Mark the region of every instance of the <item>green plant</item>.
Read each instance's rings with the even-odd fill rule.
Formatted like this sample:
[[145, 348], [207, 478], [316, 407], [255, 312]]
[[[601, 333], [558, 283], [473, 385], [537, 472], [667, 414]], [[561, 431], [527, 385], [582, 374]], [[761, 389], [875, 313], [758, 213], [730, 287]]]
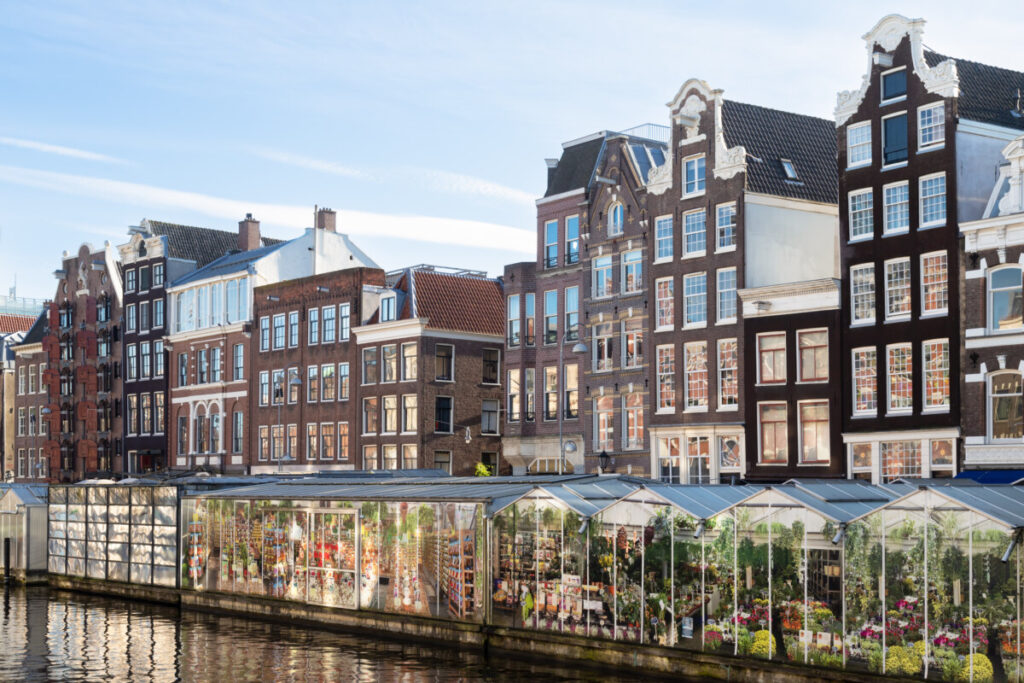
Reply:
[[484, 463], [482, 462], [477, 462], [474, 467], [474, 476], [479, 477], [488, 477], [493, 475], [492, 468]]
[[754, 637], [749, 632], [744, 629], [741, 629], [737, 642], [737, 648], [740, 655], [749, 655], [752, 649], [754, 642]]

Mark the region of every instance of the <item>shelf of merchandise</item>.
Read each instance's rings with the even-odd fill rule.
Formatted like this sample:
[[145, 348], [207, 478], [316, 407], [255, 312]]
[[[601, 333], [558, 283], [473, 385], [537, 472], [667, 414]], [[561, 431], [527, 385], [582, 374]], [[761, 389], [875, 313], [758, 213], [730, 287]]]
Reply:
[[449, 555], [447, 577], [449, 610], [458, 617], [464, 619], [471, 615], [474, 609], [475, 547], [474, 531], [470, 530], [452, 531], [449, 540]]

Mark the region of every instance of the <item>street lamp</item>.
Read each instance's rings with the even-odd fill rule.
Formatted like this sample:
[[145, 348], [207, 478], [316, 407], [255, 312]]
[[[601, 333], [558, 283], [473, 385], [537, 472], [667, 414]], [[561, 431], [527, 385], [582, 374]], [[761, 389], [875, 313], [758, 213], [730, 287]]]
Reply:
[[[284, 459], [291, 461], [290, 446], [284, 426], [281, 422], [281, 410], [285, 400], [282, 382], [284, 378], [282, 374], [281, 381], [275, 382], [274, 397], [278, 407], [277, 413], [277, 426], [280, 426], [282, 430], [282, 441], [287, 443], [286, 450], [284, 457], [277, 457], [275, 440], [271, 437], [271, 447], [274, 452], [271, 454], [276, 458], [278, 466], [278, 474], [282, 473], [282, 466]], [[297, 376], [288, 381], [288, 387], [301, 387], [301, 379]]]
[[[559, 351], [559, 381], [558, 422], [559, 444], [559, 475], [563, 475], [565, 468], [565, 456], [567, 451], [571, 453], [576, 451], [576, 446], [575, 442], [569, 442], [573, 449], [569, 451], [563, 437], [563, 423], [565, 406], [564, 385], [565, 380], [564, 375], [564, 346], [569, 340], [567, 331], [558, 345]], [[578, 341], [572, 348], [572, 352], [576, 354], [586, 353], [588, 348], [582, 341]]]
[[599, 456], [599, 461], [602, 474], [607, 471], [610, 459], [606, 451], [607, 450], [602, 450]]

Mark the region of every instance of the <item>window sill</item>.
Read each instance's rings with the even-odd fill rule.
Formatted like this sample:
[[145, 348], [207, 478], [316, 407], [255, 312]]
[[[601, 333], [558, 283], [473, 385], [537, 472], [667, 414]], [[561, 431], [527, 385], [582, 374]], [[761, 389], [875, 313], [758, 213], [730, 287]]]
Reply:
[[687, 324], [683, 325], [682, 330], [692, 330], [707, 329], [707, 322], [702, 322], [698, 323]]
[[911, 416], [914, 414], [912, 409], [906, 409], [902, 410], [887, 410], [884, 417], [892, 417]]
[[786, 381], [768, 382], [764, 382], [760, 381], [755, 384], [755, 387], [779, 387], [784, 386], [788, 383]]
[[883, 238], [895, 237], [909, 235], [909, 225], [908, 227], [895, 230], [885, 231], [883, 232], [882, 237]]
[[434, 382], [449, 384], [454, 384], [454, 380], [453, 379], [449, 379], [435, 378]]
[[831, 460], [820, 460], [822, 461], [817, 461], [801, 462], [797, 463], [797, 467], [826, 467], [831, 464]]
[[826, 384], [830, 381], [827, 377], [822, 379], [800, 379], [795, 382], [796, 385], [817, 385]]
[[728, 405], [724, 406], [720, 405], [718, 408], [718, 412], [738, 412], [740, 406], [736, 405]]
[[951, 411], [949, 406], [944, 406], [942, 407], [936, 407], [924, 408], [921, 413], [922, 415], [926, 415], [947, 414]]
[[789, 465], [788, 461], [784, 462], [758, 462], [756, 466], [783, 467]]
[[718, 254], [733, 253], [737, 250], [736, 245], [733, 245], [725, 247], [719, 247], [715, 249], [714, 254]]
[[660, 408], [654, 412], [657, 415], [672, 415], [676, 413], [676, 410], [673, 408]]
[[652, 265], [656, 265], [667, 264], [672, 262], [675, 256], [670, 256], [668, 257], [664, 257], [656, 259], [652, 261]]
[[675, 326], [661, 326], [655, 328], [654, 331], [655, 333], [664, 332], [671, 332], [675, 330]]
[[891, 164], [883, 165], [880, 170], [883, 172], [905, 168], [908, 166], [908, 161], [906, 160]]
[[918, 146], [916, 153], [919, 154], [924, 154], [930, 152], [941, 150], [945, 148], [944, 140], [941, 142], [926, 146]]
[[856, 328], [863, 328], [875, 326], [876, 322], [875, 318], [870, 320], [858, 321], [851, 322], [850, 327], [851, 329]]
[[870, 167], [872, 163], [872, 159], [867, 159], [867, 160], [855, 163], [846, 167], [846, 171], [857, 170]]
[[898, 317], [888, 317], [885, 319], [883, 324], [896, 324], [903, 323], [911, 321], [912, 316], [908, 314], [909, 315], [902, 315]]
[[851, 419], [857, 420], [858, 419], [877, 419], [878, 415], [877, 411], [874, 412], [866, 413], [857, 413], [853, 414]]
[[869, 242], [874, 239], [874, 235], [873, 230], [870, 234], [860, 235], [853, 237], [849, 238], [847, 242], [849, 244], [857, 244], [867, 242]]
[[704, 257], [708, 256], [706, 250], [704, 251], [684, 254], [681, 258], [681, 260], [690, 260]]
[[944, 317], [948, 315], [948, 309], [944, 309], [944, 310], [924, 312], [919, 316], [922, 320], [934, 318], [939, 318]]
[[729, 318], [720, 320], [715, 323], [716, 326], [723, 326], [736, 324], [738, 322], [738, 318], [732, 317], [734, 318]]
[[946, 227], [947, 223], [944, 219], [943, 221], [924, 224], [919, 225], [917, 229], [918, 231], [922, 231], [941, 228]]
[[884, 99], [880, 101], [879, 105], [880, 107], [889, 105], [901, 102], [906, 101], [907, 97], [906, 95], [902, 95], [888, 99]]
[[706, 190], [701, 190], [690, 193], [684, 193], [680, 196], [682, 200], [690, 199], [704, 196], [706, 194]]
[[703, 406], [701, 407], [690, 407], [686, 408], [682, 411], [684, 414], [703, 413], [708, 413], [708, 406]]

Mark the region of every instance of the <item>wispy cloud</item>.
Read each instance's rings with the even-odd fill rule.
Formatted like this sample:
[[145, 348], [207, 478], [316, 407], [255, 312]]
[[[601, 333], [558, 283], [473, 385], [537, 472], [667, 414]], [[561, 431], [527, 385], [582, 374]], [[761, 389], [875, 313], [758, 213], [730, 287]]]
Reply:
[[258, 157], [284, 164], [339, 176], [353, 178], [367, 178], [371, 175], [362, 170], [342, 165], [338, 163], [265, 148], [249, 148], [250, 152]]
[[[0, 165], [0, 182], [156, 209], [184, 209], [223, 219], [236, 220], [249, 211], [266, 224], [291, 228], [302, 228], [310, 225], [311, 207], [244, 201], [123, 181], [4, 165]], [[338, 212], [339, 230], [352, 235], [366, 235], [507, 250], [531, 254], [535, 248], [533, 232], [514, 227], [479, 221], [412, 215], [396, 215], [344, 210]]]
[[528, 205], [533, 208], [536, 197], [531, 193], [513, 188], [491, 181], [467, 175], [432, 169], [423, 169], [421, 172], [433, 189], [456, 194], [462, 194], [475, 195], [509, 201]]
[[18, 138], [0, 137], [0, 145], [8, 146], [67, 157], [99, 162], [119, 164], [128, 164], [128, 161], [102, 154], [74, 148]]

